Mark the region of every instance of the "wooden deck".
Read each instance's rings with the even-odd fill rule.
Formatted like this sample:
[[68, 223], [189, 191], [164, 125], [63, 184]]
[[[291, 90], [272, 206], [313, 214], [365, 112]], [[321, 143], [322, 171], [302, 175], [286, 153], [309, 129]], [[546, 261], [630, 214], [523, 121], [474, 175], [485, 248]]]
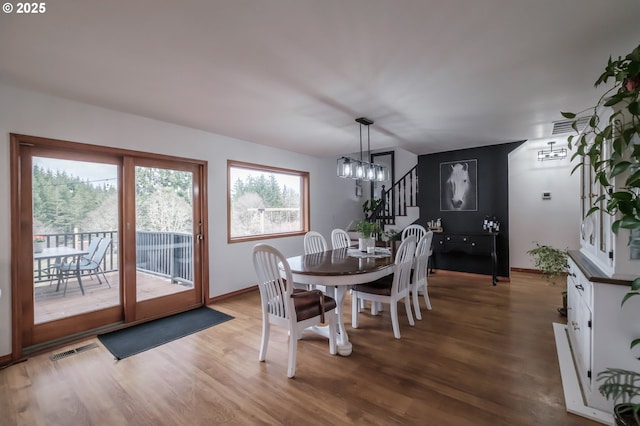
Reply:
[[[110, 286], [103, 281], [101, 285], [95, 276], [87, 276], [82, 279], [85, 295], [82, 295], [80, 288], [76, 279], [69, 279], [65, 296], [64, 294], [64, 282], [56, 292], [57, 282], [49, 283], [41, 283], [35, 286], [35, 302], [34, 307], [35, 323], [38, 324], [66, 317], [114, 306], [120, 304], [120, 283], [118, 271], [105, 274]], [[144, 300], [188, 290], [192, 288], [181, 284], [171, 283], [169, 279], [145, 273], [137, 272], [137, 300]]]

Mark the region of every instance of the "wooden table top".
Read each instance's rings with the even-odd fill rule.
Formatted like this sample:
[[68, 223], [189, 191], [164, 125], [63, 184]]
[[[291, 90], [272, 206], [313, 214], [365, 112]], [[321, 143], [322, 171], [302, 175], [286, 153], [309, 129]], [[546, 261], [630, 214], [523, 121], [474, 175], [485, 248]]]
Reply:
[[393, 265], [393, 257], [391, 256], [372, 258], [360, 258], [349, 256], [347, 247], [313, 254], [296, 256], [288, 258], [287, 260], [293, 273], [305, 275], [334, 276], [364, 274], [379, 271]]

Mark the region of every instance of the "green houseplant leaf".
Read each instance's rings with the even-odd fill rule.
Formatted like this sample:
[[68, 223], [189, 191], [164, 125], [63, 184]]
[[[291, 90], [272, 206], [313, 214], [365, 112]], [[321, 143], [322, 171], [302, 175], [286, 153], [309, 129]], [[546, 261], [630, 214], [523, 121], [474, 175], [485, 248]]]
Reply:
[[375, 234], [376, 234], [382, 231], [378, 223], [373, 221], [362, 220], [356, 223], [356, 228], [355, 228], [357, 232], [361, 233], [364, 238], [371, 238]]
[[568, 266], [568, 252], [565, 248], [564, 250], [558, 249], [548, 245], [541, 245], [536, 242], [536, 247], [526, 252], [533, 258], [534, 266], [541, 271], [544, 278], [551, 282], [552, 285], [555, 285], [557, 280], [562, 279], [564, 280]]

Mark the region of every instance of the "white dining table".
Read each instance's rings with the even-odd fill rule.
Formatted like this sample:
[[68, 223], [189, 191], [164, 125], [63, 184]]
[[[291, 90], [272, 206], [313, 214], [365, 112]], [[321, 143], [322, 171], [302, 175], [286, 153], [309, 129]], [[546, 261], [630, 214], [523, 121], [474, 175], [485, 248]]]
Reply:
[[[56, 263], [60, 263], [64, 261], [68, 258], [72, 258], [69, 263], [76, 263], [75, 275], [78, 281], [79, 286], [83, 295], [85, 295], [80, 271], [80, 264], [81, 256], [88, 254], [88, 251], [84, 249], [79, 249], [68, 247], [51, 247], [49, 248], [45, 248], [40, 252], [34, 254], [34, 260], [57, 259]], [[58, 292], [61, 278], [59, 271], [58, 273], [58, 281], [56, 290]]]
[[[361, 252], [357, 257], [350, 253], [350, 248], [341, 248], [318, 253], [296, 256], [287, 258], [294, 282], [301, 284], [325, 286], [328, 292], [335, 298], [337, 306], [336, 311], [338, 328], [337, 345], [339, 354], [346, 357], [352, 353], [352, 347], [343, 320], [343, 304], [347, 290], [354, 285], [372, 281], [393, 273], [393, 257], [380, 252], [369, 256]], [[324, 327], [315, 327], [314, 331], [328, 336], [328, 329]]]

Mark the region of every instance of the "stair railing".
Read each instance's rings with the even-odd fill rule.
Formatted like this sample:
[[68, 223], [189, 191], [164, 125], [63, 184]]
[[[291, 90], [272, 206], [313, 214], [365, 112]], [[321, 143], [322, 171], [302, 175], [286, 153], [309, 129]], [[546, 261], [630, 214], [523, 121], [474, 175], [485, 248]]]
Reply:
[[382, 186], [381, 197], [381, 201], [377, 207], [366, 219], [370, 221], [378, 221], [382, 229], [387, 225], [391, 225], [395, 224], [395, 216], [407, 216], [407, 207], [416, 207], [418, 202], [419, 185], [416, 165], [402, 177], [396, 181], [390, 189], [386, 191], [384, 186]]

